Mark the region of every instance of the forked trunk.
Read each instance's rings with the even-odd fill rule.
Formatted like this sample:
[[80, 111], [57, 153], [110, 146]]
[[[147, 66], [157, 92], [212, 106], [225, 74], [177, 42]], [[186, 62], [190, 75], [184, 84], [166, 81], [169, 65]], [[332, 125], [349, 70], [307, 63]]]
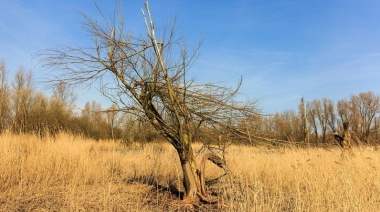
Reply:
[[199, 187], [199, 178], [197, 174], [196, 170], [194, 170], [192, 161], [190, 160], [189, 160], [182, 163], [183, 177], [183, 182], [185, 190], [185, 196], [184, 200], [185, 200], [192, 203], [198, 203], [200, 199], [199, 199], [198, 195]]
[[184, 200], [189, 203], [194, 204], [199, 204], [201, 201], [209, 203], [213, 203], [217, 202], [217, 199], [210, 196], [206, 193], [205, 182], [205, 161], [209, 160], [221, 168], [223, 168], [224, 163], [223, 163], [221, 158], [213, 153], [209, 153], [203, 156], [199, 170], [197, 167], [195, 159], [194, 154], [191, 147], [186, 151], [177, 151], [180, 157], [183, 173], [183, 182], [185, 190], [185, 195]]
[[[185, 200], [192, 203], [198, 203], [199, 199], [197, 194], [200, 188], [199, 179], [197, 172], [197, 168], [193, 151], [189, 141], [185, 139], [182, 148], [177, 149], [177, 152], [179, 156], [182, 168], [183, 174], [183, 183], [185, 191], [185, 196], [184, 200]], [[187, 138], [187, 136], [184, 137]]]

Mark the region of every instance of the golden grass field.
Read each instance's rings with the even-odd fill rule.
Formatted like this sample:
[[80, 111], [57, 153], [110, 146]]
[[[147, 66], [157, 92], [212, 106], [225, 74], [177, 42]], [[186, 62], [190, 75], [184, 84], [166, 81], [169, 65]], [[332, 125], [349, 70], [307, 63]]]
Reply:
[[[173, 148], [167, 144], [153, 143], [142, 146], [136, 144], [127, 146], [113, 141], [98, 142], [66, 134], [62, 134], [55, 138], [41, 140], [34, 136], [3, 134], [0, 138], [0, 211], [165, 211], [186, 210], [179, 199], [182, 189], [180, 164]], [[229, 146], [227, 150], [227, 160], [233, 176], [230, 182], [226, 176], [209, 188], [208, 192], [218, 196], [220, 202], [215, 205], [205, 205], [197, 209], [201, 211], [369, 211], [378, 211], [380, 207], [380, 151], [370, 151], [365, 148], [354, 148], [355, 156], [347, 160], [341, 160], [339, 149], [272, 149], [243, 146]], [[225, 173], [209, 162], [206, 172], [207, 179], [212, 179]], [[194, 149], [200, 148], [198, 143]]]

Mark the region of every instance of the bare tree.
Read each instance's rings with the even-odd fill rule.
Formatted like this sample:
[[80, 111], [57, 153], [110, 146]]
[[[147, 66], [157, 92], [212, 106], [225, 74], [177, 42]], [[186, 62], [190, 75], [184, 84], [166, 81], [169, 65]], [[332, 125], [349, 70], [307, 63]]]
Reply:
[[[161, 36], [156, 33], [155, 26], [147, 2], [143, 13], [147, 34], [142, 36], [136, 36], [131, 32], [125, 30], [122, 17], [115, 24], [115, 19], [106, 19], [103, 14], [103, 24], [86, 16], [84, 25], [94, 41], [93, 47], [83, 46], [44, 50], [39, 54], [49, 69], [64, 71], [55, 75], [58, 83], [62, 80], [72, 85], [99, 82], [101, 93], [115, 103], [121, 111], [130, 113], [143, 118], [149, 122], [177, 151], [182, 167], [185, 192], [185, 200], [195, 203], [201, 200], [208, 202], [216, 201], [207, 195], [202, 184], [203, 173], [197, 167], [192, 146], [194, 135], [202, 124], [221, 133], [246, 136], [236, 129], [243, 118], [255, 113], [253, 104], [244, 104], [235, 100], [238, 89], [233, 89], [215, 84], [201, 84], [187, 75], [198, 54], [198, 47], [190, 51], [183, 39], [175, 36], [175, 27], [165, 30]], [[207, 154], [208, 159], [223, 167], [224, 162], [216, 159], [216, 155]]]
[[306, 143], [309, 143], [308, 135], [309, 135], [307, 123], [307, 117], [306, 108], [304, 100], [303, 96], [298, 107], [301, 121], [302, 137], [302, 141]]
[[350, 103], [346, 100], [339, 100], [337, 104], [337, 106], [338, 114], [340, 118], [342, 121], [343, 122], [348, 122], [351, 115], [350, 114]]
[[57, 116], [59, 116], [59, 114], [49, 114], [49, 102], [45, 95], [42, 93], [38, 92], [31, 98], [30, 102], [29, 109], [27, 116], [28, 121], [27, 124], [28, 132], [33, 132], [38, 134], [41, 138], [44, 137], [49, 128], [54, 124], [50, 121]]
[[111, 133], [111, 136], [114, 141], [115, 138], [114, 131], [116, 123], [118, 112], [119, 111], [117, 107], [117, 105], [113, 104], [107, 111], [107, 124], [109, 125]]
[[15, 80], [13, 84], [13, 90], [14, 94], [13, 103], [14, 118], [13, 123], [13, 130], [16, 132], [21, 132], [25, 133], [27, 131], [28, 119], [27, 119], [29, 114], [31, 101], [34, 90], [32, 76], [32, 72], [26, 72], [21, 66], [15, 76]]
[[10, 90], [7, 81], [7, 70], [4, 61], [0, 61], [0, 133], [7, 129], [9, 126], [11, 119], [10, 94]]
[[67, 107], [71, 109], [73, 109], [75, 101], [77, 97], [72, 88], [63, 81], [61, 81], [57, 83], [53, 90], [53, 97], [58, 99]]
[[317, 104], [317, 100], [313, 100], [310, 104], [308, 101], [307, 106], [307, 117], [309, 124], [310, 127], [314, 134], [315, 138], [315, 141], [318, 145], [319, 141], [318, 127], [317, 114], [317, 110], [315, 105]]
[[375, 121], [376, 113], [377, 115], [380, 111], [380, 96], [376, 95], [372, 92], [363, 92], [358, 95], [352, 95], [351, 97], [351, 101], [352, 109], [355, 109], [355, 114], [357, 114], [358, 120], [357, 124], [358, 126], [356, 127], [360, 138], [362, 140], [368, 142], [368, 138], [370, 134], [375, 132], [376, 131], [375, 126]]
[[[321, 140], [322, 143], [326, 143], [327, 139], [327, 131], [329, 126], [332, 130], [333, 129], [335, 120], [333, 102], [329, 99], [324, 98], [321, 100], [314, 99], [310, 104], [309, 102], [309, 121], [314, 131], [315, 136], [317, 141]], [[321, 138], [318, 137], [321, 136]]]
[[377, 131], [376, 118], [380, 111], [380, 96], [376, 95], [372, 92], [363, 92], [358, 95], [351, 95], [350, 100], [342, 100], [338, 101], [338, 112], [343, 122], [349, 122], [351, 129], [354, 133], [354, 138], [367, 142], [371, 134], [376, 134]]
[[295, 135], [297, 130], [293, 126], [296, 125], [300, 126], [298, 120], [296, 120], [295, 116], [295, 111], [291, 110], [287, 110], [282, 113], [276, 113], [273, 118], [274, 125], [276, 138], [286, 141], [292, 142], [296, 142], [298, 141]]
[[329, 105], [333, 105], [332, 101], [325, 98], [323, 98], [322, 101], [317, 101], [318, 103], [316, 104], [318, 121], [320, 126], [322, 139], [321, 138], [323, 144], [324, 143], [326, 142], [326, 136], [328, 124], [329, 116], [329, 110], [328, 112]]
[[327, 120], [330, 131], [333, 133], [336, 131], [337, 119], [335, 112], [334, 103], [333, 104], [332, 100], [326, 100], [328, 101], [327, 108], [328, 120]]

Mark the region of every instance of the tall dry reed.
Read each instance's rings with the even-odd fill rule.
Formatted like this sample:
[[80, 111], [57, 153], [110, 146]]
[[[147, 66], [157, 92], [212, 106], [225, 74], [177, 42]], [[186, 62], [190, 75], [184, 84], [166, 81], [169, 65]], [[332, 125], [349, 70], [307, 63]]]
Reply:
[[[182, 176], [179, 161], [173, 148], [165, 143], [133, 144], [126, 146], [118, 142], [110, 141], [97, 142], [68, 134], [61, 134], [55, 138], [41, 139], [32, 135], [24, 135], [2, 134], [0, 138], [0, 211], [40, 210], [45, 211], [57, 210], [62, 211], [92, 210], [113, 211], [157, 211], [181, 209], [181, 203], [178, 199], [182, 194]], [[376, 211], [380, 206], [380, 152], [356, 148], [354, 157], [346, 160], [340, 159], [340, 149], [267, 149], [243, 146], [232, 146], [227, 149], [227, 160], [232, 173], [231, 178], [225, 177], [210, 186], [209, 192], [219, 197], [219, 204], [199, 209], [205, 211], [211, 208], [223, 211]], [[222, 175], [224, 172], [212, 164], [207, 162], [206, 179], [210, 180]], [[194, 149], [199, 149], [201, 145], [196, 145]]]

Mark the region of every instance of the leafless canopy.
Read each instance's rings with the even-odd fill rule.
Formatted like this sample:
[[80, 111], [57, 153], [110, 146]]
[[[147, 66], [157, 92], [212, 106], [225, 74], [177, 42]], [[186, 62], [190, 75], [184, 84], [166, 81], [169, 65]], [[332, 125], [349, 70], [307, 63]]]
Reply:
[[175, 26], [166, 29], [159, 39], [155, 33], [155, 27], [148, 9], [143, 14], [147, 30], [147, 34], [143, 36], [135, 36], [132, 32], [125, 30], [122, 15], [116, 24], [114, 20], [104, 19], [103, 25], [84, 14], [84, 28], [94, 41], [92, 46], [67, 46], [60, 48], [43, 50], [38, 54], [44, 66], [53, 72], [49, 82], [56, 83], [64, 82], [73, 85], [98, 83], [101, 93], [117, 104], [122, 111], [145, 117], [154, 123], [156, 128], [164, 133], [166, 137], [170, 137], [170, 141], [180, 140], [179, 135], [180, 128], [187, 128], [186, 131], [192, 132], [202, 124], [212, 126], [219, 125], [215, 129], [231, 130], [232, 124], [240, 118], [248, 116], [254, 112], [254, 104], [243, 104], [234, 100], [241, 82], [238, 83], [237, 90], [215, 84], [201, 84], [188, 77], [187, 73], [198, 56], [199, 45], [194, 49], [190, 51], [182, 37], [175, 37]]

